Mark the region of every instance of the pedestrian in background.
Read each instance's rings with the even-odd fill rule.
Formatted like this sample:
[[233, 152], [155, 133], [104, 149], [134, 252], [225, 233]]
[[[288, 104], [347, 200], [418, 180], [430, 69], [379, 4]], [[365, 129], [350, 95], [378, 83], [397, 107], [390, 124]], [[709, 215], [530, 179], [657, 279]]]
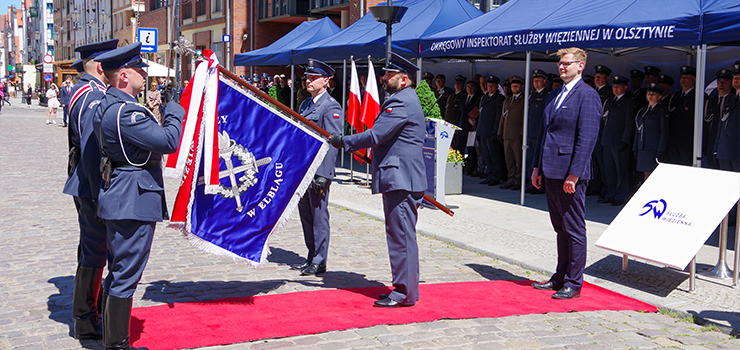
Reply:
[[31, 84], [28, 84], [28, 87], [25, 96], [28, 107], [29, 108], [31, 108], [31, 99], [33, 94], [33, 90]]
[[146, 94], [146, 99], [147, 107], [152, 111], [158, 122], [161, 126], [162, 120], [162, 113], [160, 109], [161, 102], [161, 92], [157, 89], [158, 85], [156, 82], [152, 82], [150, 89]]
[[[46, 94], [48, 110], [46, 124], [56, 124], [56, 116], [57, 110], [60, 105], [59, 101], [57, 97], [59, 93], [58, 87], [52, 83], [50, 88], [47, 90]], [[53, 114], [53, 119], [50, 123], [50, 121]]]

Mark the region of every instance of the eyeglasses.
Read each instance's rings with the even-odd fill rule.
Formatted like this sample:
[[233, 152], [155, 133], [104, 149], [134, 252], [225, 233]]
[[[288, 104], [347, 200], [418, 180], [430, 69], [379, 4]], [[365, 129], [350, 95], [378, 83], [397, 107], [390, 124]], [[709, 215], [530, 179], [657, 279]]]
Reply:
[[564, 62], [559, 62], [557, 63], [558, 67], [567, 67], [574, 63], [582, 62], [580, 61], [562, 61]]

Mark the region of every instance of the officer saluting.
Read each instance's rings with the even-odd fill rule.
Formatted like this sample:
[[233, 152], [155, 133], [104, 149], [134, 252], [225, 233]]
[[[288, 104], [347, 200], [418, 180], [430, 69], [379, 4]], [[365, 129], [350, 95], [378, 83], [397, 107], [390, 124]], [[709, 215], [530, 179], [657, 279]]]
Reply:
[[[328, 200], [330, 185], [335, 173], [335, 166], [338, 150], [330, 149], [316, 172], [313, 182], [301, 199], [298, 206], [304, 233], [305, 242], [308, 249], [308, 256], [304, 263], [292, 268], [300, 270], [302, 275], [314, 275], [326, 272], [326, 266], [330, 233], [328, 205]], [[343, 124], [343, 113], [340, 105], [327, 91], [328, 81], [334, 74], [334, 70], [328, 65], [323, 62], [310, 58], [305, 73], [307, 82], [306, 87], [311, 96], [302, 102], [299, 110], [301, 114], [317, 125], [330, 133], [341, 133]]]
[[69, 95], [67, 108], [69, 117], [68, 139], [70, 147], [68, 173], [68, 177], [62, 193], [72, 195], [77, 210], [80, 230], [80, 241], [78, 247], [78, 265], [74, 282], [72, 311], [74, 319], [74, 337], [78, 339], [102, 339], [102, 331], [98, 306], [98, 297], [103, 269], [106, 263], [106, 227], [97, 216], [97, 198], [100, 186], [100, 174], [99, 169], [100, 153], [98, 145], [93, 135], [93, 123], [94, 109], [88, 107], [99, 102], [104, 97], [106, 80], [99, 65], [93, 58], [116, 48], [118, 43], [117, 39], [77, 47], [75, 51], [80, 53], [82, 60], [75, 62], [83, 73]]
[[110, 85], [95, 114], [95, 136], [102, 148], [103, 184], [99, 195], [98, 216], [106, 221], [108, 244], [108, 274], [103, 287], [107, 295], [103, 324], [105, 349], [132, 349], [129, 343], [129, 325], [133, 294], [140, 279], [149, 256], [156, 222], [168, 219], [163, 184], [161, 162], [162, 154], [174, 152], [178, 147], [181, 135], [182, 122], [185, 112], [182, 107], [173, 102], [168, 103], [162, 125], [158, 124], [152, 112], [138, 103], [135, 96], [145, 90], [147, 73], [141, 67], [147, 67], [140, 57], [141, 43], [137, 42], [117, 49], [97, 57]]
[[385, 307], [414, 306], [419, 297], [419, 262], [416, 235], [417, 210], [421, 203], [427, 184], [422, 149], [425, 133], [425, 120], [419, 100], [411, 85], [413, 76], [419, 70], [416, 66], [397, 54], [391, 52], [391, 59], [385, 68], [385, 73], [381, 79], [385, 91], [391, 95], [383, 104], [372, 129], [357, 134], [344, 136], [337, 134], [331, 134], [330, 142], [333, 146], [351, 151], [372, 147], [373, 160], [372, 165], [373, 178], [372, 193], [382, 193], [385, 217], [386, 235], [392, 272], [392, 283], [395, 288], [390, 295], [380, 295], [374, 306]]

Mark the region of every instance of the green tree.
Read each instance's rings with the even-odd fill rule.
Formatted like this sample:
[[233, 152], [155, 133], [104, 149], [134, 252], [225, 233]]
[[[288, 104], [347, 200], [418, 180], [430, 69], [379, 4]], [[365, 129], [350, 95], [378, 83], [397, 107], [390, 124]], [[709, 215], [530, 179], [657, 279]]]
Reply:
[[438, 105], [436, 101], [435, 95], [426, 82], [422, 80], [420, 84], [416, 88], [416, 92], [423, 110], [424, 116], [428, 118], [443, 119]]

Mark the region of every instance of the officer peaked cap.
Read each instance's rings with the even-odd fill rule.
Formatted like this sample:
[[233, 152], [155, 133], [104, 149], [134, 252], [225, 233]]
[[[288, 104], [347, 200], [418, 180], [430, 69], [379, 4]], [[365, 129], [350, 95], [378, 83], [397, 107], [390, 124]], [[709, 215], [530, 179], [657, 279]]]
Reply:
[[317, 59], [309, 58], [308, 61], [308, 65], [305, 71], [305, 75], [313, 75], [330, 77], [334, 76], [335, 72], [329, 65]]
[[141, 42], [136, 42], [114, 50], [105, 53], [95, 58], [95, 61], [100, 62], [103, 70], [112, 70], [129, 67], [148, 67], [148, 64], [144, 63], [140, 55]]
[[116, 49], [118, 45], [119, 40], [117, 39], [108, 40], [89, 44], [76, 47], [74, 51], [80, 53], [80, 58], [83, 59], [90, 58], [94, 58], [109, 51]]
[[395, 53], [396, 52], [391, 52], [391, 57], [386, 67], [383, 68], [383, 70], [388, 71], [392, 71], [405, 73], [413, 75], [420, 69], [415, 65], [401, 56]]

